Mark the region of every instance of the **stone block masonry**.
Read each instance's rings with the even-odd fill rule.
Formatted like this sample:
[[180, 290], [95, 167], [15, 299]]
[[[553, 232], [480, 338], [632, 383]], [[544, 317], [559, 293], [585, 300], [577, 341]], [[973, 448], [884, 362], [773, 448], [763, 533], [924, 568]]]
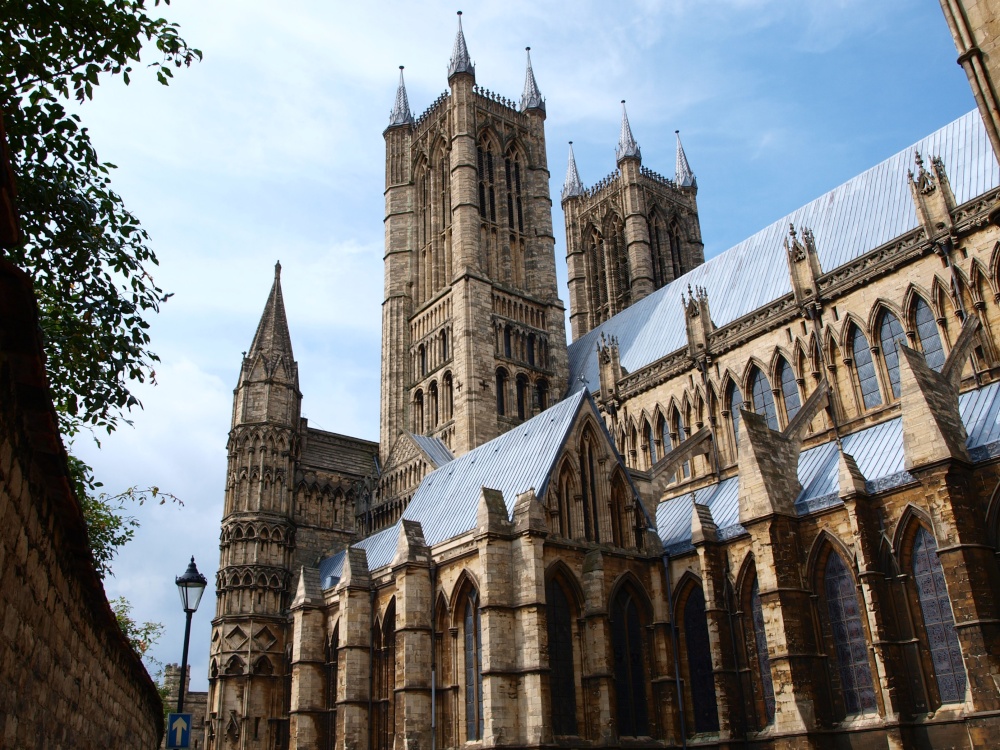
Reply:
[[47, 385], [36, 307], [28, 277], [6, 261], [0, 261], [0, 567], [4, 604], [0, 625], [0, 748], [34, 749], [85, 748], [157, 748], [164, 725], [157, 688], [118, 626], [93, 563], [82, 513], [67, 476], [67, 463]]

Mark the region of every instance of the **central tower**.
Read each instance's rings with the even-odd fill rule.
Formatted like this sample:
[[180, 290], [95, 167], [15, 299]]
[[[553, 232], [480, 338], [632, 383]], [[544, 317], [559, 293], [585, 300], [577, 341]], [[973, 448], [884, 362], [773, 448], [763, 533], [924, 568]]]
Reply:
[[449, 88], [418, 119], [412, 117], [401, 72], [395, 105], [386, 132], [385, 299], [383, 309], [381, 448], [384, 466], [398, 439], [406, 432], [440, 438], [457, 456], [477, 447], [544, 409], [566, 391], [567, 365], [564, 307], [558, 296], [544, 131], [545, 105], [534, 78], [529, 53], [524, 92], [519, 104], [478, 87], [458, 14], [459, 27], [448, 72]]

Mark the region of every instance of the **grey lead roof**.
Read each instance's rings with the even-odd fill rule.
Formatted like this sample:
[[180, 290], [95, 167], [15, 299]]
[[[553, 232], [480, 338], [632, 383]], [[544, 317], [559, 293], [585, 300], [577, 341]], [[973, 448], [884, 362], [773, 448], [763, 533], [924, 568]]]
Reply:
[[[578, 391], [540, 414], [477, 448], [445, 464], [424, 478], [401, 518], [420, 522], [427, 545], [434, 545], [475, 528], [479, 500], [483, 487], [502, 491], [510, 518], [518, 495], [533, 488], [540, 498], [545, 492], [550, 474], [581, 408], [591, 408], [597, 414], [593, 401], [584, 391]], [[354, 546], [366, 549], [369, 570], [374, 570], [390, 563], [395, 555], [399, 522], [360, 541]], [[338, 553], [320, 563], [321, 580], [324, 588], [330, 588], [340, 576], [343, 553]]]
[[417, 445], [428, 457], [432, 462], [434, 468], [438, 468], [453, 460], [454, 456], [443, 441], [439, 438], [411, 433], [411, 437]]
[[[914, 480], [905, 470], [901, 418], [896, 418], [845, 436], [842, 440], [844, 452], [854, 457], [870, 491], [874, 492]], [[801, 515], [839, 503], [839, 454], [835, 441], [829, 441], [800, 453], [797, 472], [802, 491], [796, 501], [796, 512]], [[959, 410], [968, 434], [966, 444], [974, 460], [981, 460], [1000, 453], [1000, 381], [959, 395]], [[692, 498], [690, 493], [661, 503], [656, 512], [657, 529], [668, 555], [690, 551]], [[694, 492], [695, 501], [709, 506], [722, 539], [744, 532], [738, 521], [738, 477], [733, 477]]]
[[617, 337], [622, 366], [632, 373], [686, 345], [685, 323], [681, 310], [681, 294], [689, 285], [707, 288], [713, 322], [720, 328], [792, 291], [782, 242], [790, 223], [813, 230], [822, 268], [826, 273], [918, 227], [918, 222], [907, 182], [907, 173], [914, 161], [914, 151], [942, 158], [958, 204], [962, 204], [1000, 185], [1000, 172], [978, 112], [973, 111], [783, 218], [636, 303], [572, 343], [569, 348], [570, 390], [578, 388], [583, 378], [592, 392], [599, 388], [596, 345], [601, 335]]

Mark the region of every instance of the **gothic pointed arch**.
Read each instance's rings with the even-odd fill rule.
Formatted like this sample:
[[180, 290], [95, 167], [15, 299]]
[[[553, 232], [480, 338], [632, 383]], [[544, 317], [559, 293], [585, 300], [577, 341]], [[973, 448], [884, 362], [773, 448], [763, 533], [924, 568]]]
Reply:
[[931, 295], [918, 289], [912, 284], [908, 287], [904, 308], [907, 312], [907, 325], [918, 347], [923, 353], [927, 363], [931, 368], [939, 371], [945, 362], [945, 356], [943, 344], [939, 329], [929, 300]]
[[754, 412], [766, 418], [768, 426], [773, 430], [780, 430], [777, 415], [777, 411], [771, 386], [766, 374], [766, 366], [755, 358], [751, 358], [747, 366], [744, 382], [745, 388], [745, 393], [749, 394]]
[[577, 707], [581, 704], [582, 687], [578, 678], [582, 666], [580, 655], [574, 647], [579, 638], [578, 623], [581, 616], [583, 599], [579, 582], [563, 561], [555, 561], [545, 573], [546, 612], [550, 676], [550, 711], [553, 734], [557, 736], [578, 736], [580, 724]]
[[578, 528], [573, 524], [577, 520], [577, 498], [580, 493], [579, 477], [574, 463], [579, 464], [568, 451], [561, 460], [555, 473], [556, 481], [554, 486], [550, 485], [549, 492], [553, 494], [550, 503], [550, 509], [555, 512], [553, 532], [565, 538], [578, 538], [579, 534]]
[[868, 339], [861, 324], [856, 320], [849, 317], [844, 329], [845, 347], [851, 355], [853, 383], [864, 410], [872, 409], [879, 406], [883, 403], [881, 389], [875, 364]]
[[819, 641], [825, 645], [830, 666], [830, 680], [834, 690], [837, 713], [842, 716], [878, 713], [878, 705], [869, 653], [869, 639], [865, 620], [862, 616], [863, 608], [858, 599], [856, 571], [850, 557], [843, 554], [845, 549], [834, 536], [825, 531], [817, 539], [810, 554], [810, 565], [813, 589], [818, 596], [819, 624], [822, 636]]
[[894, 399], [900, 398], [900, 383], [898, 343], [906, 344], [906, 338], [901, 319], [906, 319], [900, 311], [888, 302], [880, 299], [872, 308], [870, 330], [877, 334], [878, 347]]
[[625, 573], [614, 584], [610, 598], [609, 618], [611, 630], [615, 695], [615, 714], [617, 733], [620, 737], [641, 737], [650, 735], [648, 681], [647, 676], [651, 674], [649, 667], [649, 646], [647, 642], [647, 627], [650, 621], [651, 610], [648, 599], [642, 587], [631, 573]]
[[679, 635], [679, 657], [686, 698], [684, 706], [687, 717], [685, 724], [690, 734], [718, 732], [719, 724], [712, 659], [704, 594], [701, 579], [690, 571], [686, 571], [678, 583], [673, 604], [673, 622], [681, 624]]
[[774, 720], [776, 703], [771, 667], [770, 655], [754, 556], [748, 552], [741, 566], [735, 587], [739, 614], [738, 625], [742, 637], [738, 641], [744, 667], [743, 690], [748, 716], [756, 729], [762, 729]]
[[372, 642], [371, 692], [372, 698], [372, 714], [369, 725], [370, 731], [370, 747], [374, 750], [391, 750], [394, 746], [395, 720], [396, 672], [396, 630], [395, 597], [391, 597], [381, 617], [376, 617], [373, 623]]

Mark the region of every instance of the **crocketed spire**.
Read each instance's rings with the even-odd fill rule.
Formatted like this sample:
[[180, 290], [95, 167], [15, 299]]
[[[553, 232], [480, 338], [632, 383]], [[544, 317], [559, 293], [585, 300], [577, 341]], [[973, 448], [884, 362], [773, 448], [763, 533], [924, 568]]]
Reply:
[[633, 136], [628, 119], [625, 107], [625, 100], [622, 100], [622, 121], [619, 142], [616, 151], [617, 161], [627, 158], [634, 158], [641, 159], [641, 153], [640, 148]]
[[269, 359], [282, 355], [289, 364], [294, 360], [291, 341], [283, 301], [280, 279], [281, 266], [279, 261], [275, 266], [275, 275], [272, 287], [249, 352], [247, 357], [252, 357], [258, 353], [262, 353]]
[[399, 65], [400, 75], [396, 96], [395, 103], [390, 115], [389, 127], [411, 124], [413, 119], [409, 106], [403, 75], [404, 66]]
[[521, 102], [520, 108], [522, 112], [535, 108], [545, 111], [545, 104], [535, 79], [531, 63], [530, 52], [530, 47], [526, 47], [527, 59], [527, 65], [525, 82]]
[[696, 186], [696, 179], [691, 169], [681, 142], [678, 129], [675, 132], [677, 142], [676, 151], [675, 182], [682, 187], [687, 187]]
[[567, 173], [561, 196], [563, 201], [569, 198], [581, 195], [584, 191], [584, 186], [580, 178], [575, 160], [572, 142], [569, 142], [569, 157]]
[[467, 73], [475, 76], [475, 68], [471, 61], [463, 32], [461, 18], [462, 12], [458, 10], [458, 30], [454, 45], [452, 56], [449, 65], [449, 79], [453, 76], [459, 73]]

